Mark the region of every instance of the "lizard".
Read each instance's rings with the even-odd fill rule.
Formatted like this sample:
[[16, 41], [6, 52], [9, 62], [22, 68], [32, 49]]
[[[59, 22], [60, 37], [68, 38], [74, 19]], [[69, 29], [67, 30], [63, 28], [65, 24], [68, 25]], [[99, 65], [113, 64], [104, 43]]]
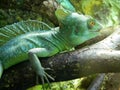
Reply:
[[[45, 69], [46, 70], [42, 65], [38, 57], [49, 57], [66, 50], [68, 50], [82, 43], [99, 35], [99, 32], [102, 27], [98, 21], [90, 16], [82, 15], [76, 12], [70, 12], [60, 8], [55, 11], [55, 14], [57, 18], [59, 23], [59, 27], [52, 28], [48, 26], [47, 25], [35, 20], [25, 21], [20, 22], [0, 28], [0, 78], [2, 77], [3, 71], [14, 65], [15, 65], [26, 60], [29, 60], [32, 66], [32, 67], [41, 79], [43, 85], [45, 80], [46, 80], [48, 84], [49, 82], [48, 78], [54, 80], [54, 78], [47, 73], [46, 73]], [[40, 25], [46, 26], [42, 29]]]

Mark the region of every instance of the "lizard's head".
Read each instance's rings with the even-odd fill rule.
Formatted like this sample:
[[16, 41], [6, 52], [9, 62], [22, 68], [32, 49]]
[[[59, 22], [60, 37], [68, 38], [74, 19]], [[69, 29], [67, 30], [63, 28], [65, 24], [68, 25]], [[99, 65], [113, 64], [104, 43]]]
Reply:
[[98, 21], [93, 18], [89, 16], [81, 15], [77, 13], [73, 13], [62, 10], [58, 11], [57, 13], [59, 12], [60, 15], [56, 15], [60, 24], [60, 28], [64, 28], [63, 30], [71, 33], [69, 33], [69, 39], [70, 37], [71, 41], [73, 40], [72, 44], [73, 43], [76, 45], [80, 44], [88, 40], [97, 36], [97, 34], [98, 36], [100, 32], [99, 32], [102, 27]]

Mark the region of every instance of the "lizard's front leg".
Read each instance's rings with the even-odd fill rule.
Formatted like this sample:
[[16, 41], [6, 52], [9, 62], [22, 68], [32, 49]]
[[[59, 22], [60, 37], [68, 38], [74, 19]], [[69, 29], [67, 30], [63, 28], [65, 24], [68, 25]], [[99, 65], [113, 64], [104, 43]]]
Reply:
[[41, 77], [42, 83], [43, 84], [44, 84], [44, 80], [48, 81], [46, 82], [49, 83], [48, 77], [49, 78], [53, 80], [55, 79], [53, 78], [48, 74], [46, 73], [44, 68], [42, 67], [41, 63], [38, 58], [39, 57], [45, 57], [54, 55], [57, 51], [58, 50], [53, 49], [55, 50], [50, 50], [49, 48], [49, 50], [45, 48], [34, 48], [30, 50], [29, 49], [28, 56], [29, 54], [29, 59], [33, 67], [37, 74]]

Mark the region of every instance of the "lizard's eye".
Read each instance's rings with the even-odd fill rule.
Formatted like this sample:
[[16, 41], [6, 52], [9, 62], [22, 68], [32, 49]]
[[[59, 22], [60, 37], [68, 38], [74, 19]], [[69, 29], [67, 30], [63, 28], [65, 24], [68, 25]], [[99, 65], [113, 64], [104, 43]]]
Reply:
[[88, 23], [88, 27], [91, 28], [95, 25], [95, 21], [93, 20], [89, 20]]
[[95, 24], [96, 23], [92, 21], [89, 23], [90, 26], [94, 26]]

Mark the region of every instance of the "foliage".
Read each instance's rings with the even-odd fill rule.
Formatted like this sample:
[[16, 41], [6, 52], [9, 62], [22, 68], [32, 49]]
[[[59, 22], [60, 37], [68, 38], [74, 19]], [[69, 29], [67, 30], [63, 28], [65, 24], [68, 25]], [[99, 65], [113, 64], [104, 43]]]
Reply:
[[[95, 75], [91, 75], [87, 77], [85, 77], [78, 79], [68, 81], [60, 82], [51, 83], [51, 89], [54, 90], [86, 90], [88, 86], [89, 86], [91, 82], [96, 76], [96, 73]], [[26, 89], [29, 90], [42, 90], [42, 86], [40, 85], [36, 85], [36, 86], [31, 87], [33, 88]], [[45, 84], [45, 86], [46, 90], [49, 90], [48, 84]]]
[[116, 25], [120, 24], [120, 20], [119, 22], [120, 16], [120, 9], [119, 4], [120, 6], [120, 0], [71, 0], [76, 8], [77, 10], [78, 11], [79, 11], [86, 15], [90, 15], [96, 18], [105, 26], [109, 26]]
[[[104, 3], [106, 5], [106, 8], [108, 8], [109, 9], [109, 12], [108, 15], [106, 15], [106, 20], [107, 20], [106, 24], [110, 26], [111, 25], [115, 24], [115, 25], [120, 24], [120, 8], [119, 5], [120, 5], [120, 0], [104, 0]], [[104, 16], [105, 17], [105, 16]], [[108, 22], [109, 22], [109, 23]], [[107, 24], [108, 23], [108, 24]]]
[[3, 26], [11, 24], [17, 22], [24, 20], [36, 19], [41, 21], [42, 19], [39, 14], [33, 12], [18, 10], [20, 9], [7, 9], [9, 10], [0, 9], [0, 27], [4, 27]]
[[5, 9], [0, 9], [0, 27], [2, 27], [6, 25], [10, 25], [10, 24], [22, 21], [31, 20], [36, 20], [40, 21], [47, 22], [48, 25], [48, 22], [50, 26], [55, 26], [46, 18], [44, 18], [39, 14], [32, 11], [26, 11], [25, 9], [25, 11], [18, 9], [7, 9], [9, 10]]
[[[83, 79], [75, 79], [77, 80], [73, 80], [65, 82], [60, 82], [52, 83], [51, 86], [51, 90], [79, 90], [81, 89], [77, 89], [80, 83], [79, 82]], [[33, 87], [26, 90], [42, 90], [42, 86], [41, 85], [37, 85]], [[45, 86], [46, 90], [50, 90], [50, 89], [46, 83]]]

